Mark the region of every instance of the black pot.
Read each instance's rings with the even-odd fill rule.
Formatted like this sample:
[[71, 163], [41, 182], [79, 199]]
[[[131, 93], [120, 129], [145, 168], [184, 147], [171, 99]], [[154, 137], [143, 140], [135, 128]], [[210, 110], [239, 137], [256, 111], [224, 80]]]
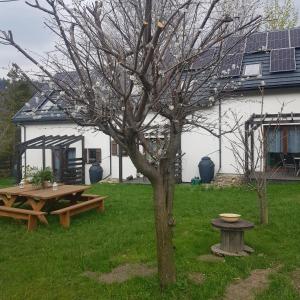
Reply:
[[102, 181], [103, 173], [103, 168], [101, 167], [99, 163], [93, 163], [89, 170], [90, 181], [92, 185], [93, 184], [99, 182], [101, 179]]
[[214, 168], [215, 166], [211, 159], [208, 157], [203, 157], [199, 163], [198, 166], [201, 179], [201, 182], [204, 183], [209, 183], [213, 180], [214, 176]]

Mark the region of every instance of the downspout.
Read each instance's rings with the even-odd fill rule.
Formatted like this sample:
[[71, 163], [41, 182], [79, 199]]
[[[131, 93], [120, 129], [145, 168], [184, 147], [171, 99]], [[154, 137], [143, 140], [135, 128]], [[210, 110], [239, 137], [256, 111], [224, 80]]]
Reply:
[[121, 146], [119, 144], [119, 183], [122, 183], [123, 181], [123, 150]]
[[221, 99], [219, 99], [219, 167], [217, 173], [219, 173], [222, 167], [222, 110]]
[[108, 178], [112, 175], [112, 156], [111, 141], [111, 135], [109, 138], [109, 146], [110, 152], [109, 156], [110, 162], [110, 171], [108, 175], [101, 180], [104, 180]]

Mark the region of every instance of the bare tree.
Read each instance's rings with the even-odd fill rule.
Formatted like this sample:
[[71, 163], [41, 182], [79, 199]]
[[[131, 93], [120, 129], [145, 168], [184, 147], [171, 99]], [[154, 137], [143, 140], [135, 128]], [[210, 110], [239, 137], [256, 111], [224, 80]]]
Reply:
[[[230, 77], [231, 71], [239, 66], [231, 65], [221, 74], [227, 79], [219, 80], [217, 75], [228, 53], [235, 54], [240, 43], [245, 40], [246, 36], [257, 29], [261, 20], [260, 16], [254, 16], [249, 20], [244, 20], [234, 27], [230, 26], [233, 20], [232, 16], [220, 11], [220, 4], [226, 0], [196, 1], [191, 0], [157, 1], [153, 0], [75, 1], [70, 6], [61, 0], [46, 0], [43, 7], [38, 1], [26, 3], [31, 6], [45, 13], [51, 20], [46, 24], [57, 36], [59, 40], [56, 46], [57, 52], [43, 61], [34, 57], [16, 42], [11, 31], [1, 33], [2, 43], [12, 45], [36, 65], [54, 85], [63, 101], [56, 102], [76, 123], [85, 126], [91, 125], [111, 136], [127, 152], [138, 171], [148, 177], [153, 187], [159, 280], [162, 287], [175, 281], [174, 249], [172, 243], [172, 229], [175, 223], [173, 216], [173, 203], [175, 182], [174, 175], [174, 166], [182, 132], [196, 126], [213, 133], [217, 120], [210, 120], [203, 108], [211, 107], [219, 100], [223, 92], [234, 89]], [[156, 147], [151, 147], [154, 136], [158, 142]], [[147, 156], [152, 158], [150, 162]]]
[[[244, 177], [246, 183], [256, 191], [259, 208], [259, 218], [261, 224], [268, 224], [269, 220], [267, 188], [267, 181], [268, 177], [272, 177], [279, 169], [279, 165], [275, 166], [271, 169], [267, 169], [268, 150], [276, 138], [276, 133], [278, 132], [285, 104], [283, 103], [280, 110], [276, 116], [270, 119], [266, 113], [264, 113], [264, 86], [259, 87], [261, 95], [260, 112], [258, 116], [254, 115], [244, 123], [244, 120], [236, 113], [232, 112], [232, 118], [237, 129], [232, 134], [232, 138], [229, 139], [230, 149], [234, 155], [235, 161], [234, 169]], [[268, 125], [264, 124], [268, 118]], [[251, 145], [249, 145], [249, 139], [251, 139]]]

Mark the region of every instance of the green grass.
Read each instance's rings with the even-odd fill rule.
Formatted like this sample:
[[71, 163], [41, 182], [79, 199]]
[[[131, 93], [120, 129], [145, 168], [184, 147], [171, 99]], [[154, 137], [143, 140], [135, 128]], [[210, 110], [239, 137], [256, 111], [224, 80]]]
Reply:
[[[152, 195], [151, 186], [135, 185], [102, 184], [91, 187], [91, 192], [109, 196], [106, 205], [106, 211], [102, 216], [93, 211], [74, 217], [69, 230], [65, 230], [60, 227], [57, 217], [49, 216], [49, 227], [40, 225], [35, 232], [27, 233], [25, 229], [19, 222], [5, 218], [0, 218], [0, 299], [50, 299], [77, 300], [88, 299], [221, 299], [226, 287], [237, 277], [247, 277], [253, 269], [282, 265], [280, 271], [271, 276], [270, 287], [256, 298], [259, 299], [300, 299], [292, 286], [289, 273], [300, 265], [300, 184], [274, 184], [269, 187], [270, 226], [257, 226], [246, 234], [246, 242], [257, 251], [247, 258], [226, 258], [225, 263], [211, 263], [198, 261], [197, 256], [210, 253], [210, 246], [219, 241], [219, 233], [211, 228], [210, 220], [222, 212], [239, 212], [246, 219], [258, 223], [258, 210], [255, 194], [251, 191], [241, 188], [231, 188], [220, 190], [206, 190], [199, 186], [183, 185], [177, 186], [174, 211], [176, 219], [174, 242], [176, 249], [177, 283], [161, 293], [159, 289], [157, 276], [142, 279], [136, 278], [121, 284], [106, 285], [97, 283], [81, 275], [85, 271], [108, 272], [120, 264], [142, 262], [152, 266], [156, 265], [155, 240], [153, 218]], [[203, 272], [207, 279], [202, 286], [193, 285], [188, 279], [188, 272]], [[10, 180], [0, 181], [0, 186], [10, 185]]]

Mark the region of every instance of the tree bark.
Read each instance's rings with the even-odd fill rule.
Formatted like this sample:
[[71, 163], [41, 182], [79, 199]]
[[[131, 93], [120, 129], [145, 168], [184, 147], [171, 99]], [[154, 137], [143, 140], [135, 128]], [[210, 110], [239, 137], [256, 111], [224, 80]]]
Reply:
[[180, 140], [182, 129], [179, 125], [178, 127], [172, 126], [171, 135], [169, 139], [169, 145], [164, 157], [160, 159], [159, 163], [155, 166], [150, 163], [145, 156], [141, 154], [136, 146], [135, 137], [136, 136], [132, 135], [132, 143], [128, 143], [128, 152], [137, 170], [147, 176], [151, 183], [153, 188], [153, 197], [156, 235], [157, 257], [159, 281], [162, 289], [176, 281], [176, 272], [174, 256], [174, 249], [172, 241], [173, 235], [173, 227], [175, 223], [173, 216], [173, 202], [175, 186], [175, 160], [180, 144]]
[[257, 192], [259, 202], [260, 210], [260, 224], [265, 225], [269, 224], [268, 223], [268, 201], [267, 196], [266, 181], [265, 177], [263, 180], [262, 178], [262, 183], [259, 183], [260, 186]]
[[158, 268], [158, 272], [161, 288], [163, 288], [172, 283], [176, 282], [176, 275], [174, 255], [174, 249], [172, 241], [173, 233], [173, 229], [174, 223], [172, 213], [169, 209], [168, 203], [170, 200], [169, 191], [175, 188], [174, 186], [170, 186], [171, 182], [164, 184], [162, 179], [162, 182], [153, 185], [154, 193], [154, 203], [155, 225], [156, 229], [157, 249]]

